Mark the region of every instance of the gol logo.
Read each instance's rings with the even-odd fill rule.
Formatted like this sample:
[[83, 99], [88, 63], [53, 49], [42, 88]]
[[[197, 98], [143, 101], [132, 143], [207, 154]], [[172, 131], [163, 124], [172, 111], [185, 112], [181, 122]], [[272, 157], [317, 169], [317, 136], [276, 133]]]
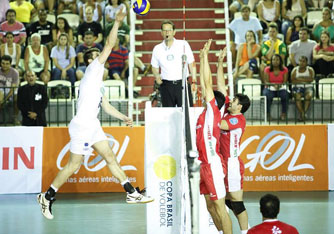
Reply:
[[173, 178], [176, 174], [176, 162], [174, 158], [172, 156], [168, 155], [161, 155], [163, 156], [159, 156], [157, 160], [155, 161], [153, 169], [158, 178], [165, 180], [169, 180]]

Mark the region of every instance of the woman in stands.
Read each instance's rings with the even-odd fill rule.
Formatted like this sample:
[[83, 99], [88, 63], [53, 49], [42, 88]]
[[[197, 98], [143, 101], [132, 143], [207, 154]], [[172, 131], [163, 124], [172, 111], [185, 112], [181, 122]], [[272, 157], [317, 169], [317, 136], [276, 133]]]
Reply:
[[74, 67], [75, 63], [75, 59], [76, 55], [74, 48], [69, 44], [69, 40], [67, 34], [63, 33], [59, 36], [59, 39], [56, 46], [52, 48], [51, 55], [50, 57], [53, 59], [53, 67], [54, 65], [52, 72], [52, 80], [62, 80], [68, 78], [71, 82], [71, 83], [73, 87], [76, 80]]
[[323, 76], [327, 76], [330, 74], [334, 73], [334, 46], [330, 44], [330, 35], [328, 31], [323, 31], [321, 34], [319, 44], [314, 47], [313, 52], [313, 58], [315, 61], [315, 66], [314, 64], [316, 74], [322, 74]]
[[287, 46], [288, 45], [289, 45], [294, 41], [299, 40], [299, 32], [300, 28], [304, 27], [304, 21], [302, 16], [298, 15], [293, 18], [293, 23], [288, 29], [285, 38]]
[[246, 43], [242, 43], [238, 48], [236, 64], [235, 71], [233, 75], [234, 79], [235, 79], [241, 75], [245, 73], [247, 78], [252, 78], [254, 72], [256, 73], [258, 70], [258, 58], [261, 47], [256, 43], [256, 38], [255, 34], [252, 30], [248, 30], [245, 36], [246, 40]]
[[[123, 9], [126, 9], [126, 7], [122, 1], [120, 0], [109, 0], [108, 3], [109, 3], [105, 10], [105, 18], [107, 23], [110, 24], [114, 22], [115, 18], [115, 16], [118, 10], [123, 6]], [[127, 23], [126, 20], [127, 16], [124, 20], [125, 23]]]
[[334, 41], [334, 24], [331, 18], [331, 11], [329, 8], [325, 7], [322, 12], [322, 19], [319, 23], [315, 24], [312, 30], [312, 34], [314, 38], [318, 43], [320, 40], [321, 33], [325, 30], [327, 30], [329, 33], [330, 37], [330, 41]]
[[73, 38], [73, 31], [69, 25], [68, 21], [65, 18], [61, 17], [57, 17], [57, 20], [52, 30], [53, 45], [56, 45], [61, 34], [66, 33], [68, 36], [69, 43], [74, 47], [75, 45]]
[[271, 64], [265, 68], [264, 73], [264, 82], [266, 86], [263, 91], [263, 95], [267, 97], [267, 115], [269, 120], [271, 120], [271, 105], [274, 97], [278, 97], [281, 99], [282, 111], [280, 118], [281, 120], [285, 120], [286, 118], [288, 99], [288, 94], [286, 85], [288, 78], [288, 70], [283, 64], [283, 60], [279, 54], [274, 54], [271, 59]]
[[41, 38], [40, 34], [36, 33], [34, 33], [31, 37], [31, 45], [28, 45], [25, 50], [24, 59], [24, 63], [25, 71], [31, 70], [32, 71], [36, 74], [36, 76], [46, 84], [49, 82], [50, 78], [50, 73], [48, 69], [49, 67], [49, 52], [46, 46], [42, 45], [41, 44]]
[[267, 32], [269, 24], [273, 22], [277, 23], [278, 29], [281, 29], [280, 13], [280, 2], [277, 0], [261, 0], [257, 6], [257, 12], [261, 25], [263, 29], [263, 32]]
[[305, 19], [307, 15], [307, 11], [304, 0], [284, 0], [282, 4], [282, 16], [283, 20], [282, 27], [282, 32], [285, 37], [289, 27], [293, 24], [294, 20], [297, 15], [302, 16], [302, 19]]

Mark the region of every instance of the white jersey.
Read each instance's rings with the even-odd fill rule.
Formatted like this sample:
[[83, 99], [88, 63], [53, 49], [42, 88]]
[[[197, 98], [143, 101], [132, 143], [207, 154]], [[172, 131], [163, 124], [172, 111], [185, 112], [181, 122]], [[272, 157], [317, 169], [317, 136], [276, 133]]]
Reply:
[[79, 92], [79, 96], [77, 104], [77, 112], [75, 118], [81, 120], [89, 120], [97, 118], [98, 113], [99, 113], [102, 100], [102, 96], [104, 95], [103, 77], [104, 69], [104, 64], [100, 64], [97, 57], [87, 68], [85, 72], [84, 76], [80, 83]]

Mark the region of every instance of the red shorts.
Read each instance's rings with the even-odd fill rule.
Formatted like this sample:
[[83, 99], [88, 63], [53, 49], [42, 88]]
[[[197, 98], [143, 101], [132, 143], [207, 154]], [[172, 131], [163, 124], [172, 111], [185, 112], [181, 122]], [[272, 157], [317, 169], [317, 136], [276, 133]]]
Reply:
[[226, 195], [225, 185], [224, 182], [224, 178], [226, 174], [226, 168], [223, 163], [222, 164], [219, 158], [219, 162], [215, 163], [207, 164], [202, 163], [200, 167], [200, 194], [209, 194], [210, 196], [210, 200], [218, 200], [225, 197]]
[[234, 192], [239, 191], [243, 189], [244, 166], [244, 164], [241, 158], [237, 157], [238, 158], [228, 158], [228, 161], [225, 161], [225, 162], [227, 169], [227, 173], [225, 179], [224, 179], [227, 193], [228, 192]]

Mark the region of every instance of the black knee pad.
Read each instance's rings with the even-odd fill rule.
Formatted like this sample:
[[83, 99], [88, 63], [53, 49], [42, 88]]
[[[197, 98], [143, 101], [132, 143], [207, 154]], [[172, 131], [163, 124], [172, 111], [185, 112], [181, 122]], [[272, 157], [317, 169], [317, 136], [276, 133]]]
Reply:
[[243, 201], [237, 201], [235, 202], [233, 201], [232, 200], [231, 205], [233, 209], [232, 209], [236, 215], [239, 215], [241, 213], [246, 210], [246, 209], [244, 205]]
[[225, 203], [226, 205], [229, 209], [233, 210], [231, 203], [231, 201], [229, 200], [225, 200]]

